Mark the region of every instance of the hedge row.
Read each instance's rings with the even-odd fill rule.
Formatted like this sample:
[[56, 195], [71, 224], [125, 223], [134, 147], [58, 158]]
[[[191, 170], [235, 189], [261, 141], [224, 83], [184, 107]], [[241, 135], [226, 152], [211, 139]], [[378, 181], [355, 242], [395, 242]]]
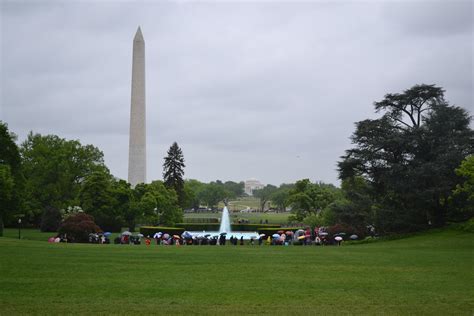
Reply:
[[217, 218], [185, 218], [184, 221], [184, 223], [219, 223], [219, 219]]
[[[175, 227], [180, 227], [186, 230], [191, 231], [218, 231], [221, 224], [203, 223], [178, 223]], [[249, 231], [254, 232], [261, 228], [278, 228], [281, 226], [277, 224], [232, 224], [230, 228], [234, 231]]]
[[154, 234], [158, 232], [167, 233], [171, 235], [181, 235], [185, 230], [184, 228], [174, 227], [170, 227], [150, 226], [143, 226], [141, 227], [140, 228], [140, 233], [144, 235], [144, 236], [148, 236], [153, 237]]
[[[144, 226], [140, 227], [140, 233], [146, 236], [152, 237], [155, 233], [160, 232], [167, 233], [173, 235], [175, 234], [180, 235], [185, 231], [218, 231], [220, 226], [219, 224], [201, 223], [179, 223], [174, 227], [150, 226]], [[278, 227], [281, 225], [273, 224], [236, 224], [232, 226], [232, 231], [250, 231], [252, 232], [257, 231], [260, 233], [273, 234], [280, 230], [285, 230], [283, 231], [291, 230], [295, 230], [300, 228], [284, 228]]]

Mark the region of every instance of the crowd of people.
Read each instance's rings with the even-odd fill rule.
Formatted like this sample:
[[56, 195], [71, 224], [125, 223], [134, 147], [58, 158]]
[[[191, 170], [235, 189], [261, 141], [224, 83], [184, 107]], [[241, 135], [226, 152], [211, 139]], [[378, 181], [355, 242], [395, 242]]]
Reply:
[[322, 228], [316, 228], [313, 233], [309, 228], [305, 230], [301, 229], [294, 231], [278, 231], [273, 234], [262, 234], [253, 236], [249, 239], [244, 239], [244, 236], [237, 237], [236, 235], [224, 233], [218, 234], [214, 233], [202, 234], [196, 235], [186, 231], [180, 235], [173, 235], [166, 233], [158, 232], [151, 236], [144, 236], [140, 234], [133, 236], [125, 234], [115, 239], [115, 244], [141, 244], [143, 238], [146, 245], [156, 244], [157, 245], [174, 245], [178, 246], [191, 245], [219, 245], [224, 246], [228, 243], [235, 246], [240, 245], [271, 245], [276, 246], [280, 245], [285, 246], [293, 245], [297, 244], [306, 246], [311, 245], [319, 246], [330, 245], [342, 245], [344, 233], [336, 234], [331, 236]]

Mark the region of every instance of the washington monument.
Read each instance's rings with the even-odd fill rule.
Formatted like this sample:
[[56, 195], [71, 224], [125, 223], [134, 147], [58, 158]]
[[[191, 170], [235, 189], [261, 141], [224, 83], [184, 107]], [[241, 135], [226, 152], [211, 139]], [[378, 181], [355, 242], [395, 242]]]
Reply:
[[145, 42], [139, 26], [133, 41], [132, 81], [131, 79], [131, 101], [130, 124], [129, 153], [128, 181], [134, 188], [137, 184], [146, 182], [146, 100], [145, 77]]

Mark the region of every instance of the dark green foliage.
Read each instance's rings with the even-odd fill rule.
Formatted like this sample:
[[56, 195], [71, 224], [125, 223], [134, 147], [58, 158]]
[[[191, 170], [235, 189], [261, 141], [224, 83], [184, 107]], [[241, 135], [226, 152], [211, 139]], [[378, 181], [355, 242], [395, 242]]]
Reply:
[[62, 220], [62, 216], [60, 211], [56, 208], [48, 206], [43, 212], [41, 220], [40, 230], [43, 232], [57, 232]]
[[357, 122], [352, 139], [355, 148], [348, 150], [339, 165], [340, 179], [345, 179], [360, 176], [367, 180], [370, 186], [370, 196], [372, 200], [372, 211], [374, 220], [379, 229], [386, 232], [398, 232], [418, 230], [431, 225], [442, 226], [450, 216], [458, 212], [459, 206], [453, 209], [453, 204], [448, 203], [451, 194], [460, 180], [454, 171], [465, 157], [474, 152], [474, 132], [469, 128], [470, 118], [464, 109], [450, 105], [444, 100], [443, 89], [431, 85], [418, 85], [399, 94], [389, 94], [380, 102], [375, 103], [376, 111], [386, 111], [380, 119]]
[[297, 182], [292, 190], [290, 190], [288, 201], [292, 207], [292, 211], [297, 221], [301, 221], [308, 216], [319, 213], [331, 203], [341, 196], [340, 190], [332, 185], [323, 183], [311, 183], [308, 179], [304, 179]]
[[215, 224], [219, 222], [219, 219], [214, 217], [210, 217], [212, 218], [185, 218], [183, 219], [184, 223], [213, 223]]
[[155, 226], [141, 226], [140, 229], [140, 233], [144, 235], [145, 236], [149, 236], [152, 238], [154, 234], [159, 232], [171, 234], [169, 235], [178, 235], [180, 236], [185, 230], [184, 228], [176, 227]]
[[[204, 223], [178, 223], [174, 226], [180, 227], [188, 231], [219, 231], [220, 224]], [[247, 231], [251, 232], [256, 231], [260, 228], [277, 228], [281, 226], [277, 224], [231, 224], [232, 231]]]
[[179, 227], [182, 228], [187, 231], [219, 231], [220, 224], [218, 223], [176, 223], [175, 227]]
[[12, 212], [11, 208], [14, 188], [14, 182], [13, 178], [11, 174], [11, 170], [9, 165], [0, 164], [0, 237], [3, 236], [3, 231], [4, 225], [3, 223], [8, 214]]
[[[153, 181], [149, 186], [149, 191], [154, 198], [156, 202], [156, 214], [158, 215], [160, 224], [168, 226], [172, 226], [176, 223], [182, 221], [183, 217], [183, 211], [179, 204], [179, 199], [177, 194], [175, 190], [166, 188], [162, 181]], [[142, 200], [142, 203], [149, 203], [147, 202]], [[152, 211], [149, 209], [145, 209], [145, 211]]]
[[264, 188], [256, 190], [253, 191], [253, 196], [259, 199], [260, 201], [260, 210], [263, 212], [267, 203], [271, 198], [273, 194], [277, 191], [277, 187], [273, 185], [269, 184], [264, 187]]
[[23, 163], [22, 167], [25, 178], [24, 209], [28, 219], [34, 224], [39, 224], [43, 208], [51, 206], [62, 209], [70, 205], [76, 205], [75, 200], [81, 188], [81, 184], [86, 177], [97, 171], [107, 172], [103, 158], [103, 152], [91, 145], [84, 146], [78, 141], [73, 140], [69, 141], [54, 135], [43, 136], [38, 134], [30, 133], [21, 146], [20, 151]]
[[14, 215], [20, 213], [20, 209], [23, 186], [23, 178], [21, 170], [21, 160], [18, 147], [15, 142], [16, 138], [16, 135], [10, 132], [6, 123], [0, 121], [0, 236], [3, 235], [4, 222], [9, 223], [13, 222], [15, 220]]
[[184, 167], [185, 167], [183, 154], [182, 151], [176, 142], [174, 142], [168, 151], [168, 154], [163, 165], [163, 176], [164, 182], [166, 187], [171, 188], [175, 190], [178, 196], [179, 207], [185, 207], [185, 203], [184, 180], [183, 181], [184, 173]]
[[294, 186], [285, 184], [282, 184], [277, 190], [272, 193], [270, 198], [272, 203], [272, 204], [276, 205], [278, 210], [282, 212], [286, 211], [286, 209], [290, 202], [289, 201], [290, 194], [291, 188], [292, 190]]
[[369, 224], [373, 222], [372, 206], [373, 202], [370, 195], [371, 191], [370, 185], [361, 177], [354, 177], [352, 178], [348, 178], [342, 181], [342, 198], [338, 199], [332, 203], [324, 210], [322, 215], [325, 225], [346, 224], [362, 230]]
[[203, 189], [198, 192], [198, 196], [200, 201], [201, 201], [210, 208], [215, 209], [219, 202], [229, 197], [229, 192], [225, 190], [223, 186], [218, 184], [214, 182], [210, 182], [212, 183], [205, 185]]
[[58, 234], [66, 234], [68, 241], [73, 242], [77, 242], [81, 243], [88, 242], [89, 234], [93, 233], [97, 233], [102, 231], [95, 223], [93, 217], [85, 213], [81, 212], [68, 216], [61, 224], [58, 230]]
[[112, 188], [112, 179], [111, 175], [105, 172], [97, 171], [88, 176], [85, 180], [79, 193], [79, 197], [80, 205], [85, 212], [92, 215], [95, 219], [96, 223], [105, 231], [115, 232], [120, 231], [123, 223], [120, 211], [121, 210], [116, 208], [117, 203], [114, 198]]
[[367, 231], [365, 227], [356, 227], [346, 224], [337, 224], [327, 227], [327, 233], [328, 231], [330, 237], [340, 233], [344, 233], [346, 234], [341, 236], [346, 240], [350, 239], [350, 236], [354, 234], [358, 236], [359, 238], [363, 238], [367, 235]]

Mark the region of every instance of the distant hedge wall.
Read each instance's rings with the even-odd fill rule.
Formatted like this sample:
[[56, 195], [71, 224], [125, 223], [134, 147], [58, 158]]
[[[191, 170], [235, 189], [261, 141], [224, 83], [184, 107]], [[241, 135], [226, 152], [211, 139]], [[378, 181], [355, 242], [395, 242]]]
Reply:
[[215, 223], [219, 223], [219, 219], [217, 218], [184, 218], [184, 223], [188, 224], [189, 223]]
[[148, 236], [153, 237], [154, 234], [158, 232], [167, 233], [171, 235], [181, 235], [185, 230], [184, 228], [176, 227], [170, 227], [150, 226], [143, 226], [141, 227], [140, 228], [140, 233], [144, 235], [144, 236]]
[[[218, 231], [220, 227], [220, 224], [204, 223], [179, 223], [175, 225], [178, 227], [183, 228], [188, 231]], [[234, 231], [252, 231], [252, 232], [256, 231], [260, 228], [277, 228], [281, 226], [277, 224], [232, 224], [230, 228]]]

